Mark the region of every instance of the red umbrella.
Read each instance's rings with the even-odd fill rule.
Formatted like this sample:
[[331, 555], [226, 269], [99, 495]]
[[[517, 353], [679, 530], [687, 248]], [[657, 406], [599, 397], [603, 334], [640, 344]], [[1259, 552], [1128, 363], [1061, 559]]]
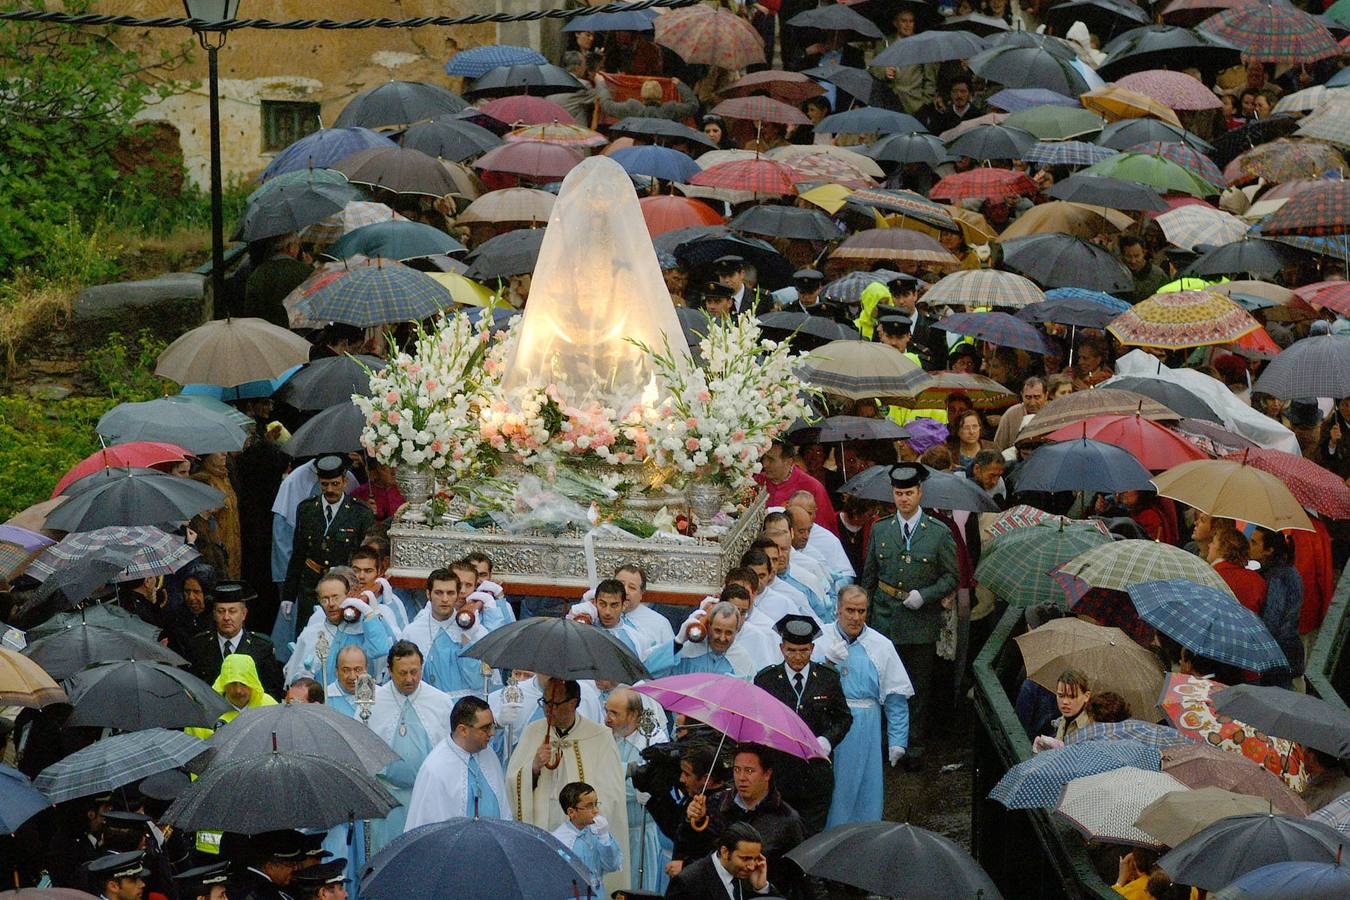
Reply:
[[1025, 173], [996, 167], [984, 167], [944, 177], [929, 191], [929, 199], [954, 201], [964, 199], [1013, 200], [1020, 196], [1034, 194], [1040, 189]]
[[1086, 437], [1120, 447], [1133, 455], [1150, 471], [1161, 471], [1181, 463], [1210, 457], [1197, 447], [1166, 428], [1137, 414], [1131, 415], [1100, 415], [1091, 417], [1079, 423], [1069, 424], [1046, 436], [1051, 441], [1071, 440]]
[[560, 180], [583, 160], [583, 155], [568, 147], [544, 141], [516, 141], [498, 146], [487, 152], [474, 163], [475, 167], [485, 171], [510, 174], [548, 181]]
[[727, 118], [776, 123], [786, 125], [810, 125], [810, 119], [795, 107], [769, 97], [757, 96], [736, 97], [723, 101], [710, 110], [714, 114]]
[[781, 70], [764, 70], [748, 74], [722, 89], [719, 93], [727, 97], [743, 97], [761, 93], [786, 103], [800, 103], [808, 99], [825, 93], [825, 88], [807, 76], [800, 73]]
[[561, 106], [544, 98], [522, 95], [517, 95], [493, 99], [480, 104], [478, 108], [483, 113], [502, 122], [514, 125], [549, 124], [554, 122], [567, 123], [574, 123], [575, 119]]
[[725, 220], [708, 205], [698, 200], [680, 196], [660, 195], [642, 198], [639, 202], [649, 233], [653, 238], [666, 232], [685, 227], [723, 224]]
[[1185, 73], [1162, 70], [1148, 70], [1130, 74], [1116, 80], [1115, 85], [1149, 96], [1174, 110], [1200, 110], [1221, 108], [1222, 104], [1218, 97], [1200, 81]]
[[60, 480], [50, 495], [55, 499], [72, 482], [106, 468], [147, 468], [155, 465], [186, 460], [192, 455], [182, 447], [169, 443], [138, 441], [106, 447], [92, 454], [71, 468]]
[[1350, 281], [1322, 281], [1296, 288], [1293, 292], [1300, 298], [1315, 306], [1332, 310], [1344, 316], [1350, 316]]
[[1331, 519], [1350, 518], [1350, 486], [1331, 471], [1303, 457], [1274, 449], [1257, 448], [1230, 453], [1223, 458], [1241, 462], [1274, 475], [1283, 482], [1301, 505]]
[[689, 183], [695, 185], [778, 195], [795, 195], [797, 191], [794, 181], [797, 172], [789, 166], [769, 159], [756, 158], [723, 163], [711, 166], [691, 177]]

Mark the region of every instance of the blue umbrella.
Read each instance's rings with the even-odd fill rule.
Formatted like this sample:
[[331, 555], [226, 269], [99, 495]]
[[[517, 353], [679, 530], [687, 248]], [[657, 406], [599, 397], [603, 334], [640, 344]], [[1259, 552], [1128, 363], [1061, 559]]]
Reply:
[[1071, 108], [1080, 108], [1081, 104], [1079, 100], [1042, 88], [1015, 88], [1001, 90], [988, 98], [987, 105], [1013, 113], [1038, 106], [1049, 105]]
[[258, 178], [258, 182], [265, 182], [273, 177], [287, 172], [326, 168], [359, 151], [372, 148], [396, 146], [395, 142], [385, 135], [363, 127], [337, 127], [318, 130], [292, 143], [274, 157]]
[[187, 396], [204, 396], [223, 401], [266, 398], [270, 397], [283, 387], [304, 365], [298, 364], [284, 372], [276, 379], [247, 382], [233, 387], [224, 387], [206, 384], [185, 384], [179, 394]]
[[344, 235], [323, 253], [336, 259], [345, 259], [357, 254], [401, 261], [409, 259], [441, 255], [467, 251], [463, 245], [443, 231], [424, 223], [405, 220], [390, 220], [361, 226]]
[[26, 775], [7, 765], [0, 765], [0, 833], [12, 834], [25, 822], [43, 809], [52, 805], [50, 800], [34, 788]]
[[[546, 831], [531, 824], [494, 818], [460, 818], [417, 827], [394, 839], [369, 862], [361, 879], [360, 896], [366, 900], [397, 900], [425, 893], [425, 885], [436, 884], [436, 895], [465, 900], [527, 900], [587, 893], [590, 871], [577, 855]], [[474, 866], [464, 866], [464, 860], [473, 860]], [[492, 872], [491, 878], [483, 878], [483, 872]]]
[[445, 64], [444, 69], [447, 74], [471, 79], [480, 77], [492, 69], [500, 66], [519, 65], [544, 64], [548, 62], [547, 58], [537, 51], [530, 48], [511, 45], [485, 45], [458, 52]]
[[1249, 671], [1265, 671], [1289, 666], [1286, 657], [1260, 618], [1237, 602], [1228, 592], [1183, 578], [1142, 582], [1128, 587], [1128, 592], [1141, 619], [1199, 656], [1230, 664]]
[[672, 182], [684, 182], [701, 170], [699, 164], [685, 153], [669, 148], [653, 145], [644, 145], [617, 150], [610, 157], [622, 166], [625, 171], [631, 175], [643, 175]]
[[574, 17], [562, 28], [563, 33], [624, 31], [637, 32], [654, 31], [655, 9], [638, 10], [588, 14]]
[[1129, 302], [1104, 292], [1075, 287], [1059, 287], [1045, 291], [1046, 300], [1065, 299], [1081, 299], [1096, 303], [1118, 314], [1128, 311], [1132, 307]]
[[319, 289], [300, 303], [297, 308], [308, 319], [315, 321], [340, 322], [361, 328], [424, 319], [453, 304], [449, 291], [424, 273], [399, 265], [361, 267]]
[[1085, 438], [1047, 444], [1037, 449], [1015, 474], [1016, 491], [1077, 491], [1113, 493], [1130, 490], [1153, 490], [1150, 474], [1134, 456], [1124, 449], [1102, 442]]
[[873, 133], [882, 134], [905, 133], [928, 133], [928, 129], [912, 116], [902, 113], [876, 107], [861, 107], [825, 117], [814, 129], [816, 133], [827, 134], [860, 134]]
[[1067, 744], [1098, 740], [1131, 740], [1159, 750], [1195, 742], [1175, 728], [1137, 719], [1128, 719], [1118, 722], [1095, 722], [1074, 731], [1065, 739]]
[[1214, 895], [1215, 900], [1342, 900], [1350, 895], [1350, 868], [1339, 863], [1292, 861], [1269, 864], [1248, 872]]
[[1088, 741], [1042, 752], [1010, 768], [990, 792], [989, 797], [1002, 803], [1010, 809], [1055, 808], [1065, 784], [1074, 779], [1099, 774], [1128, 766], [1154, 771], [1161, 771], [1161, 756], [1158, 750], [1133, 740]]

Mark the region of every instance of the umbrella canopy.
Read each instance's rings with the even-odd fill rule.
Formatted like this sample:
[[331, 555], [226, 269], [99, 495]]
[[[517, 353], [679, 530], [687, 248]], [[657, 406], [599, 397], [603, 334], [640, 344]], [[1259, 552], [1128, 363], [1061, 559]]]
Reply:
[[570, 620], [536, 617], [509, 624], [480, 639], [463, 652], [465, 656], [481, 660], [499, 668], [519, 668], [567, 679], [603, 679], [624, 683], [630, 683], [650, 677], [634, 652], [603, 629]]
[[[931, 831], [906, 823], [884, 822], [855, 822], [833, 828], [809, 838], [784, 855], [810, 876], [859, 888], [871, 894], [920, 900], [941, 900], [952, 897], [979, 897], [995, 900], [1001, 896], [995, 884], [966, 851], [950, 839]], [[869, 865], [858, 866], [858, 859], [869, 859]]]
[[1011, 272], [989, 269], [960, 270], [945, 276], [924, 293], [924, 301], [932, 307], [950, 306], [965, 307], [987, 307], [1016, 309], [1043, 302], [1044, 293], [1030, 280]]
[[946, 316], [935, 323], [934, 327], [953, 333], [965, 335], [999, 346], [1015, 347], [1032, 353], [1043, 354], [1050, 352], [1050, 346], [1040, 332], [1033, 326], [1011, 315], [1001, 312], [982, 312], [978, 313], [958, 313]]
[[66, 693], [38, 663], [17, 652], [6, 647], [0, 647], [0, 703], [9, 706], [20, 706], [30, 708], [41, 708], [49, 704], [68, 702]]
[[183, 384], [207, 384], [233, 387], [247, 382], [275, 379], [293, 367], [307, 361], [310, 348], [308, 341], [293, 332], [258, 318], [229, 318], [210, 322], [186, 332], [166, 347], [158, 356], [155, 374]]
[[1232, 595], [1209, 586], [1182, 579], [1139, 582], [1129, 587], [1128, 592], [1138, 614], [1144, 621], [1198, 656], [1230, 664], [1246, 670], [1263, 672], [1288, 666], [1287, 660], [1259, 617], [1235, 601]]
[[1335, 900], [1350, 893], [1350, 869], [1340, 862], [1316, 862], [1290, 861], [1271, 864], [1249, 871], [1223, 889], [1213, 894], [1216, 900], [1319, 900]]
[[1124, 591], [1141, 582], [1171, 579], [1184, 579], [1211, 586], [1232, 595], [1230, 589], [1212, 567], [1194, 555], [1176, 547], [1147, 540], [1122, 540], [1092, 548], [1059, 568], [1060, 572], [1074, 576], [1092, 587]]
[[369, 819], [383, 818], [399, 804], [373, 775], [323, 756], [279, 751], [214, 763], [176, 799], [164, 815], [164, 822], [185, 830], [216, 829], [251, 835], [281, 829], [324, 829], [358, 818]]
[[710, 206], [696, 199], [671, 195], [659, 195], [641, 198], [639, 202], [649, 233], [653, 238], [677, 229], [706, 225], [721, 225], [725, 219]]
[[1112, 321], [1107, 330], [1123, 344], [1176, 349], [1231, 343], [1256, 330], [1260, 325], [1247, 311], [1224, 295], [1202, 290], [1188, 290], [1155, 294]]
[[1252, 685], [1235, 685], [1220, 692], [1214, 697], [1213, 706], [1218, 713], [1243, 721], [1267, 733], [1296, 741], [1305, 746], [1338, 757], [1350, 756], [1350, 713], [1312, 695], [1297, 693], [1291, 697], [1275, 688]]
[[1150, 717], [1164, 681], [1164, 673], [1156, 657], [1119, 628], [1100, 626], [1073, 617], [1049, 621], [1015, 639], [1022, 654], [1029, 679], [1053, 692], [1063, 671], [1068, 668], [1077, 668], [1087, 675], [1093, 687], [1099, 690], [1106, 686], [1122, 696], [1135, 714], [1146, 718]]
[[1010, 809], [1051, 808], [1055, 807], [1066, 785], [1074, 779], [1116, 770], [1126, 766], [1155, 771], [1159, 770], [1161, 758], [1158, 750], [1130, 740], [1080, 742], [1042, 752], [1012, 766], [989, 793], [989, 798], [998, 801]]
[[1162, 768], [1191, 788], [1215, 787], [1245, 795], [1261, 797], [1276, 811], [1297, 816], [1307, 815], [1307, 807], [1301, 797], [1276, 775], [1239, 753], [1233, 753], [1208, 744], [1188, 740], [1178, 745], [1162, 748]]
[[699, 4], [679, 9], [667, 10], [656, 19], [653, 39], [656, 44], [668, 48], [686, 62], [695, 65], [709, 65], [733, 71], [765, 62], [764, 41], [750, 23], [727, 9]]
[[516, 65], [545, 64], [549, 60], [536, 50], [520, 46], [495, 44], [479, 46], [457, 52], [445, 64], [446, 74], [467, 78], [477, 78], [498, 67]]
[[1083, 437], [1118, 447], [1126, 451], [1150, 471], [1161, 471], [1188, 461], [1207, 459], [1207, 455], [1193, 444], [1164, 427], [1137, 414], [1131, 415], [1106, 415], [1090, 417], [1079, 424], [1066, 425], [1046, 436], [1047, 440], [1068, 442]]
[[416, 124], [403, 133], [399, 140], [400, 146], [422, 152], [431, 157], [459, 162], [475, 157], [502, 144], [503, 140], [491, 131], [467, 120], [448, 116], [444, 116], [433, 121]]
[[245, 708], [229, 723], [216, 731], [207, 742], [210, 755], [204, 759], [214, 765], [244, 758], [268, 755], [275, 747], [287, 753], [319, 755], [346, 766], [358, 768], [373, 775], [398, 758], [388, 745], [359, 721], [323, 704], [277, 704]]
[[710, 673], [671, 676], [636, 685], [633, 689], [654, 699], [669, 712], [689, 716], [721, 732], [732, 741], [757, 743], [803, 759], [823, 758], [824, 754], [810, 729], [793, 710], [765, 690], [736, 678]]
[[1337, 334], [1307, 337], [1293, 343], [1268, 364], [1254, 385], [1254, 390], [1287, 400], [1307, 397], [1325, 397], [1342, 398], [1350, 396], [1350, 335]]
[[1101, 387], [1086, 391], [1080, 391], [1047, 403], [1033, 421], [1019, 432], [1018, 440], [1027, 440], [1044, 437], [1066, 425], [1077, 423], [1096, 415], [1132, 415], [1137, 413], [1152, 421], [1177, 421], [1181, 416], [1155, 400], [1129, 391]]
[[929, 190], [930, 199], [952, 201], [966, 199], [974, 199], [1011, 202], [1020, 197], [1035, 194], [1040, 188], [1025, 173], [1008, 169], [992, 167], [980, 167], [944, 177]]
[[1002, 243], [1005, 264], [1038, 282], [1044, 288], [1067, 286], [1110, 292], [1116, 291], [1127, 292], [1133, 289], [1133, 279], [1123, 264], [1105, 249], [1073, 236], [1056, 234], [1044, 234], [1013, 239]]
[[1129, 739], [1163, 751], [1169, 748], [1192, 745], [1193, 741], [1176, 730], [1170, 727], [1137, 719], [1128, 719], [1118, 722], [1093, 722], [1079, 728], [1068, 734], [1065, 741], [1069, 744], [1093, 740], [1118, 740]]
[[294, 459], [332, 453], [343, 454], [362, 451], [361, 434], [366, 424], [365, 416], [357, 406], [349, 399], [319, 413], [300, 427], [281, 448]]
[[1081, 108], [1070, 110], [1055, 104], [1034, 107], [1010, 114], [1003, 122], [1004, 126], [1022, 129], [1036, 136], [1042, 142], [1060, 142], [1095, 135], [1102, 130], [1103, 122], [1099, 116], [1088, 110]]
[[1094, 527], [1074, 525], [1062, 521], [1057, 525], [1048, 523], [1013, 529], [992, 539], [983, 545], [976, 571], [977, 582], [1011, 605], [1030, 606], [1042, 603], [1063, 602], [1063, 592], [1049, 576], [1051, 570], [1089, 549], [1110, 540]]
[[1220, 192], [1224, 186], [1206, 180], [1200, 175], [1168, 159], [1159, 156], [1125, 151], [1082, 170], [1082, 174], [1104, 176], [1145, 184], [1166, 192], [1178, 192], [1200, 197], [1214, 196]]
[[1299, 501], [1279, 478], [1265, 471], [1231, 459], [1188, 462], [1170, 469], [1153, 479], [1159, 493], [1216, 517], [1235, 519], [1253, 523], [1272, 530], [1314, 530]]
[[46, 549], [29, 567], [28, 573], [42, 581], [63, 566], [75, 563], [105, 549], [125, 553], [131, 556], [132, 562], [112, 579], [118, 582], [172, 574], [200, 555], [182, 536], [167, 533], [153, 526], [108, 527], [66, 536], [58, 543]]
[[1003, 408], [1017, 402], [1017, 395], [994, 380], [980, 374], [945, 371], [929, 372], [930, 381], [924, 388], [914, 393], [888, 398], [892, 404], [915, 409], [930, 409], [944, 406], [949, 395], [958, 394], [965, 398], [976, 409], [985, 410]]
[[583, 87], [580, 81], [565, 69], [546, 63], [527, 63], [495, 67], [473, 81], [464, 91], [465, 95], [476, 98], [524, 95], [545, 95], [578, 91]]
[[234, 418], [215, 407], [184, 396], [171, 396], [143, 402], [119, 404], [101, 417], [96, 427], [96, 432], [115, 444], [144, 441], [156, 441], [170, 443], [194, 454], [231, 451], [243, 448], [247, 435]]
[[127, 631], [103, 626], [80, 623], [29, 643], [22, 653], [56, 679], [66, 679], [93, 663], [125, 659], [135, 659], [161, 662], [176, 666], [187, 666], [187, 660], [155, 641]]
[[468, 104], [463, 98], [440, 86], [421, 82], [389, 81], [356, 95], [344, 108], [334, 123], [335, 128], [362, 127], [373, 129], [389, 126], [401, 126], [459, 112], [467, 108]]
[[199, 678], [180, 668], [153, 661], [124, 660], [94, 665], [69, 678], [70, 702], [74, 708], [66, 725], [107, 727], [122, 731], [136, 731], [153, 728], [211, 727], [221, 715], [232, 708], [224, 698]]
[[309, 319], [321, 321], [340, 322], [362, 328], [429, 318], [453, 303], [449, 292], [426, 274], [404, 266], [382, 265], [356, 268], [343, 277], [325, 284], [300, 302], [296, 310]]
[[390, 147], [396, 145], [389, 137], [364, 127], [335, 127], [320, 129], [296, 141], [274, 156], [258, 178], [260, 182], [266, 183], [277, 176], [291, 172], [307, 172], [317, 169], [325, 169], [356, 152], [376, 147]]
[[1081, 832], [1088, 840], [1117, 842], [1141, 846], [1158, 846], [1160, 842], [1134, 824], [1146, 807], [1171, 793], [1186, 791], [1185, 786], [1167, 773], [1129, 767], [1071, 780], [1065, 787], [1055, 811]]
[[9, 765], [0, 765], [0, 833], [13, 834], [22, 824], [47, 807], [51, 806], [51, 801], [33, 787], [27, 776]]
[[921, 367], [899, 351], [884, 344], [855, 341], [834, 341], [803, 357], [798, 372], [801, 378], [824, 392], [852, 399], [865, 399], [910, 393], [927, 385], [928, 377]]
[[1138, 811], [1137, 827], [1163, 845], [1176, 846], [1219, 820], [1232, 816], [1270, 812], [1269, 801], [1265, 798], [1235, 793], [1216, 787], [1205, 787], [1193, 790], [1184, 789], [1168, 792], [1146, 804]]
[[1338, 859], [1343, 839], [1336, 831], [1319, 822], [1279, 814], [1255, 813], [1224, 818], [1198, 832], [1159, 859], [1158, 864], [1178, 883], [1193, 885], [1208, 891], [1217, 891], [1248, 872], [1276, 862], [1301, 861], [1332, 863]]
[[[527, 900], [570, 893], [581, 896], [592, 876], [585, 863], [550, 833], [532, 824], [494, 818], [455, 818], [415, 828], [394, 839], [368, 862], [360, 884], [360, 896], [374, 900], [401, 900], [424, 891], [427, 884], [436, 884], [438, 892], [464, 900]], [[474, 866], [464, 866], [463, 860], [474, 860]], [[492, 878], [483, 878], [483, 872], [492, 872]]]
[[1332, 472], [1304, 457], [1273, 449], [1255, 448], [1228, 454], [1225, 458], [1269, 473], [1279, 478], [1302, 506], [1330, 519], [1350, 519], [1350, 486]]
[[1257, 62], [1303, 65], [1339, 55], [1341, 51], [1335, 39], [1317, 18], [1284, 2], [1276, 3], [1271, 0], [1244, 0], [1205, 20], [1198, 28], [1204, 32], [1224, 40], [1240, 49], [1246, 59]]
[[47, 528], [69, 531], [89, 531], [110, 526], [148, 525], [186, 520], [203, 511], [221, 508], [224, 504], [224, 495], [214, 487], [192, 479], [180, 478], [152, 469], [117, 468], [104, 470], [79, 480], [67, 489], [68, 500], [48, 517]]
[[1041, 46], [1001, 46], [983, 51], [970, 58], [968, 64], [973, 72], [983, 78], [1009, 88], [1042, 88], [1066, 95], [1077, 96], [1089, 90], [1090, 86], [1070, 61]]
[[749, 207], [727, 223], [732, 230], [769, 237], [779, 237], [797, 240], [830, 241], [838, 240], [844, 236], [844, 230], [824, 213], [817, 209], [764, 204]]
[[[186, 733], [157, 728], [106, 737], [66, 757], [44, 769], [34, 781], [34, 786], [54, 803], [106, 793], [164, 771], [185, 766], [204, 752], [207, 746], [201, 739]], [[270, 798], [274, 804], [278, 795], [273, 794]]]
[[1077, 173], [1053, 185], [1047, 192], [1048, 196], [1058, 199], [1092, 205], [1105, 206], [1119, 210], [1162, 211], [1168, 208], [1156, 189], [1147, 185], [1112, 177]]
[[379, 372], [387, 362], [383, 359], [362, 355], [321, 358], [307, 364], [293, 376], [278, 394], [276, 398], [302, 411], [322, 410], [337, 404], [349, 402], [352, 394], [369, 395], [371, 372]]

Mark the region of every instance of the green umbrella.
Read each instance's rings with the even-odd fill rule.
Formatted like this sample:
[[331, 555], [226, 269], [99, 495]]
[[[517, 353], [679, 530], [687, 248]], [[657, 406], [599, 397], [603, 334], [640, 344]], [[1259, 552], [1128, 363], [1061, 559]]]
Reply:
[[1103, 176], [1142, 183], [1166, 191], [1177, 191], [1200, 197], [1216, 195], [1222, 189], [1181, 166], [1165, 158], [1144, 154], [1124, 152], [1083, 169], [1080, 174]]
[[1216, 571], [1199, 557], [1173, 546], [1149, 540], [1132, 539], [1106, 543], [1088, 550], [1063, 565], [1058, 571], [1077, 577], [1091, 587], [1124, 591], [1141, 582], [1174, 579], [1184, 579], [1211, 586], [1230, 594], [1231, 590]]
[[1063, 604], [1065, 597], [1063, 590], [1048, 574], [1052, 569], [1099, 545], [1112, 543], [1096, 526], [1067, 523], [1062, 520], [1058, 525], [1050, 522], [1011, 529], [985, 544], [976, 573], [977, 581], [1013, 606], [1029, 606], [1050, 602]]
[[1075, 109], [1051, 105], [1043, 105], [1028, 108], [1008, 116], [1002, 124], [1023, 129], [1030, 132], [1043, 141], [1067, 140], [1097, 134], [1105, 125], [1100, 116], [1086, 109]]

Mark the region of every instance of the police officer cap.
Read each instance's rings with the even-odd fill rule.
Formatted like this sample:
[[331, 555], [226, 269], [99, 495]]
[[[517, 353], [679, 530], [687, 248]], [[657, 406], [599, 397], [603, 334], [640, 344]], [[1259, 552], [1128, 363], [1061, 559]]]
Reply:
[[256, 599], [256, 592], [246, 583], [238, 581], [219, 581], [215, 589], [212, 598], [214, 603], [242, 603], [246, 604], [252, 600]]
[[893, 488], [909, 488], [918, 487], [928, 476], [928, 471], [924, 466], [911, 463], [901, 463], [891, 467], [889, 475]]
[[85, 864], [85, 868], [94, 884], [100, 888], [106, 881], [120, 879], [143, 878], [150, 874], [143, 864], [144, 852], [138, 850], [101, 856]]
[[299, 870], [292, 875], [290, 885], [300, 888], [316, 888], [328, 885], [344, 883], [347, 879], [346, 874], [347, 859], [343, 858], [338, 858], [329, 861], [316, 864]]
[[823, 283], [824, 277], [822, 273], [814, 269], [806, 268], [794, 272], [792, 278], [794, 283], [801, 287], [810, 290]]
[[778, 620], [773, 627], [780, 634], [784, 643], [795, 644], [810, 644], [821, 632], [820, 628], [812, 618], [804, 615], [794, 614], [787, 614]]
[[318, 458], [316, 462], [316, 471], [319, 478], [335, 478], [345, 473], [347, 469], [347, 461], [344, 457], [337, 455], [327, 455]]
[[213, 885], [226, 883], [229, 876], [229, 864], [227, 860], [193, 868], [174, 876], [174, 881], [178, 883], [180, 896], [184, 898], [193, 898], [204, 895], [209, 895]]

